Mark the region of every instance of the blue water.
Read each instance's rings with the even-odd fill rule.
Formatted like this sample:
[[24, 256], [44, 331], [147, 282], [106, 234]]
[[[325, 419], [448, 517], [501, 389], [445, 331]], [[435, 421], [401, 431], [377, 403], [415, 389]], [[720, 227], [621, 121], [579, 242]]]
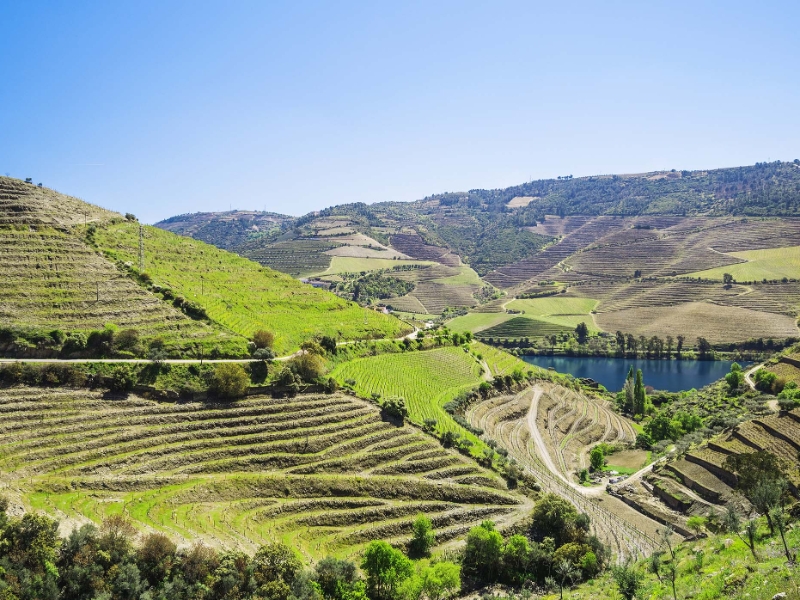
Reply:
[[[630, 366], [642, 370], [645, 385], [660, 390], [675, 392], [694, 388], [698, 389], [723, 377], [730, 371], [731, 361], [656, 360], [592, 357], [547, 356], [521, 356], [525, 362], [544, 368], [552, 368], [558, 372], [571, 374], [579, 378], [590, 378], [598, 382], [611, 391], [618, 391], [622, 388]], [[750, 363], [740, 363], [743, 368]]]

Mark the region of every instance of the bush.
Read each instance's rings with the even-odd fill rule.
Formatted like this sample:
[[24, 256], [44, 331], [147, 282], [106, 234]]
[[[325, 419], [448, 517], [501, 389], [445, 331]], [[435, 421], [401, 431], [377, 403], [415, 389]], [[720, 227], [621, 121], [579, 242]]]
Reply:
[[274, 342], [274, 335], [272, 332], [265, 330], [257, 330], [253, 335], [252, 341], [255, 343], [257, 349], [269, 349], [273, 348]]
[[391, 397], [386, 400], [382, 408], [385, 413], [391, 417], [399, 419], [404, 419], [409, 414], [404, 399], [400, 397]]
[[123, 365], [119, 365], [114, 368], [111, 373], [111, 381], [108, 388], [113, 392], [118, 393], [125, 393], [130, 392], [135, 384], [135, 376], [130, 367]]
[[250, 383], [248, 374], [241, 365], [234, 363], [219, 363], [215, 368], [212, 376], [210, 390], [221, 398], [230, 399], [238, 398], [246, 395]]
[[140, 352], [140, 341], [138, 332], [133, 329], [126, 329], [121, 331], [117, 334], [114, 342], [117, 349], [124, 351], [128, 351], [137, 354]]
[[325, 371], [325, 361], [320, 355], [308, 353], [304, 353], [295, 357], [288, 361], [288, 365], [289, 369], [306, 382], [313, 383], [323, 375]]

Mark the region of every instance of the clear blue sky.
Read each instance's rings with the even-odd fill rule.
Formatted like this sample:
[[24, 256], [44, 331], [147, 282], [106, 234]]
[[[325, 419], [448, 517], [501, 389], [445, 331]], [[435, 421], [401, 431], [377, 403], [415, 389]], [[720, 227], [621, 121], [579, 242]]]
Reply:
[[800, 158], [800, 2], [770, 2], [494, 2], [306, 2], [301, 1], [137, 2], [2, 2], [0, 8], [0, 173], [33, 180], [112, 209], [133, 212], [148, 223], [180, 213], [234, 208], [271, 210], [296, 215], [342, 202], [416, 199], [437, 192], [508, 186], [534, 178], [676, 168], [704, 168]]

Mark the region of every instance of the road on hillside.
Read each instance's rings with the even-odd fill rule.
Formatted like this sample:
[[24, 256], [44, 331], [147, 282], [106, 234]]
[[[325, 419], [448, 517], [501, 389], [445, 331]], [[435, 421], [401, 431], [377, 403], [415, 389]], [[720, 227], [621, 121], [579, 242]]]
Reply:
[[[536, 423], [539, 401], [543, 393], [543, 388], [534, 385], [531, 404], [526, 417], [526, 423], [537, 455], [524, 464], [538, 479], [542, 487], [568, 500], [592, 518], [596, 526], [603, 529], [616, 540], [620, 561], [630, 556], [646, 555], [658, 548], [658, 542], [616, 514], [595, 503], [606, 492], [602, 486], [587, 488], [567, 479], [552, 459]], [[636, 473], [634, 477], [639, 477], [653, 466], [649, 465]], [[632, 513], [637, 511], [625, 505]], [[537, 466], [537, 457], [540, 461]]]

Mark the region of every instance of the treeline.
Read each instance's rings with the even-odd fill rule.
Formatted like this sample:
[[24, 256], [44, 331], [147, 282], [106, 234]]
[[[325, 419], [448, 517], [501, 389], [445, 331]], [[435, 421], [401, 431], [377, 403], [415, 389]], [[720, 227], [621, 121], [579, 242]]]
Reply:
[[648, 336], [642, 335], [637, 336], [619, 331], [612, 336], [608, 334], [590, 335], [585, 323], [580, 323], [574, 331], [565, 330], [557, 334], [545, 335], [539, 338], [522, 337], [518, 338], [479, 338], [483, 343], [507, 349], [519, 349], [522, 353], [553, 352], [557, 349], [569, 356], [602, 356], [623, 358], [715, 360], [717, 351], [734, 354], [741, 358], [748, 358], [767, 353], [776, 352], [798, 343], [798, 338], [791, 337], [782, 339], [760, 338], [743, 341], [712, 344], [709, 340], [703, 337], [696, 338], [693, 344], [687, 346], [687, 337], [682, 335], [661, 337], [657, 335]]
[[[474, 210], [479, 208], [492, 213], [512, 212], [506, 207], [510, 200], [519, 196], [531, 196], [537, 199], [526, 207], [513, 209], [514, 216], [525, 224], [544, 220], [545, 215], [598, 215], [607, 214], [629, 216], [645, 214], [685, 215], [702, 214], [720, 215], [795, 216], [800, 210], [800, 169], [793, 163], [776, 161], [749, 166], [702, 171], [672, 171], [659, 178], [637, 177], [623, 177], [618, 175], [539, 180], [504, 189], [484, 190], [475, 189], [463, 194], [446, 194], [430, 197], [447, 206]], [[652, 204], [658, 200], [658, 210], [653, 211]]]
[[413, 522], [411, 539], [399, 549], [383, 541], [373, 541], [364, 549], [359, 562], [328, 557], [305, 569], [294, 550], [282, 542], [264, 544], [252, 556], [239, 551], [218, 551], [199, 543], [181, 549], [164, 533], [139, 534], [131, 522], [121, 515], [110, 516], [99, 527], [89, 523], [73, 530], [64, 540], [58, 536], [58, 522], [44, 515], [28, 513], [21, 517], [8, 517], [9, 502], [0, 496], [0, 597], [4, 600], [415, 600], [441, 600], [497, 582], [512, 586], [533, 585], [542, 591], [562, 589], [594, 577], [608, 565], [610, 553], [596, 537], [590, 534], [590, 517], [578, 513], [569, 502], [550, 494], [538, 500], [525, 531], [505, 539], [490, 520], [470, 530], [464, 550], [445, 559], [430, 559], [437, 537], [430, 520], [420, 513]]
[[341, 274], [342, 281], [333, 285], [331, 290], [341, 296], [363, 304], [368, 304], [375, 300], [379, 300], [406, 295], [414, 290], [416, 286], [413, 282], [390, 276], [387, 270], [357, 274]]

